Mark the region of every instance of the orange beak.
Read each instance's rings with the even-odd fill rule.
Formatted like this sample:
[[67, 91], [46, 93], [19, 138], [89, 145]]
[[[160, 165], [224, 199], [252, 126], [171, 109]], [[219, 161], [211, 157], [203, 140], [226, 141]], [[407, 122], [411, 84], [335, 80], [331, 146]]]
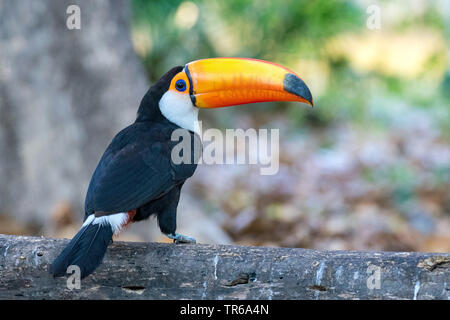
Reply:
[[260, 60], [243, 58], [212, 58], [190, 62], [185, 67], [185, 71], [188, 76], [190, 83], [190, 96], [193, 103], [196, 107], [203, 108], [214, 108], [259, 102], [280, 101], [293, 101], [302, 102], [313, 106], [313, 100], [309, 89], [306, 85], [303, 80], [290, 70], [282, 66], [272, 63]]

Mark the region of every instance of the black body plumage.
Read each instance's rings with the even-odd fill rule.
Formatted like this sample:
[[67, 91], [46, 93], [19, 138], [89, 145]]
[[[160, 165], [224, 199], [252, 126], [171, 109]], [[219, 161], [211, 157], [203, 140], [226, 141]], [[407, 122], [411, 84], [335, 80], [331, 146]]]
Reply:
[[109, 225], [93, 224], [92, 223], [83, 227], [75, 236], [52, 264], [49, 271], [56, 277], [65, 275], [68, 266], [73, 265], [79, 266], [81, 279], [85, 277], [94, 271], [101, 263], [105, 254], [107, 247], [111, 241], [113, 235], [113, 231]]
[[[185, 180], [193, 174], [197, 166], [193, 158], [191, 163], [173, 164], [171, 157], [172, 148], [180, 141], [172, 141], [172, 134], [174, 130], [181, 128], [168, 120], [161, 114], [158, 104], [162, 96], [168, 89], [172, 78], [181, 71], [183, 67], [175, 67], [167, 73], [156, 83], [151, 87], [143, 98], [139, 107], [136, 121], [116, 135], [102, 156], [92, 176], [87, 193], [85, 203], [85, 221], [90, 215], [101, 216], [119, 213], [125, 213], [136, 210], [133, 221], [143, 220], [153, 214], [157, 215], [160, 228], [165, 234], [175, 233], [176, 225], [176, 212], [181, 188]], [[71, 265], [79, 265], [82, 278], [93, 272], [101, 262], [113, 235], [113, 230], [109, 224], [91, 223], [81, 229], [51, 266], [50, 271], [55, 276], [65, 275], [67, 267]], [[193, 151], [194, 145], [199, 144], [199, 137], [192, 132], [188, 132], [191, 136], [192, 155], [197, 154]]]

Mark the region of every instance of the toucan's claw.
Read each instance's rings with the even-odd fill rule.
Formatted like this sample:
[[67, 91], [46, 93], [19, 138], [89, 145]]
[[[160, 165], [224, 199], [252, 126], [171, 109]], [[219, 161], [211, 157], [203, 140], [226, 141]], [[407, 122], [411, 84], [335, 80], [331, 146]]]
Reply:
[[196, 240], [194, 238], [180, 234], [176, 233], [174, 234], [167, 234], [167, 236], [171, 239], [173, 239], [174, 243], [184, 243], [195, 244], [196, 242]]

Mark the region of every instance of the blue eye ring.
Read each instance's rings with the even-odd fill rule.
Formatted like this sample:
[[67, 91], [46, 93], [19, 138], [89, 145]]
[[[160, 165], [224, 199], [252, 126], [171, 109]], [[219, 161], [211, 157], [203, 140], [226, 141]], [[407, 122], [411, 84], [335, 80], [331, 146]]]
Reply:
[[186, 82], [182, 79], [178, 79], [180, 80], [177, 80], [175, 84], [175, 88], [179, 91], [182, 92], [186, 90]]

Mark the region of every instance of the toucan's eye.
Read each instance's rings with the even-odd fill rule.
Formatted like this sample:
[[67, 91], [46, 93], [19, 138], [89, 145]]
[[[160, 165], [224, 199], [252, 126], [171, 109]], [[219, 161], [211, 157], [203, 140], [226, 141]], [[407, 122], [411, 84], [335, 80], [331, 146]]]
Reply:
[[183, 80], [181, 79], [176, 81], [175, 86], [178, 91], [182, 92], [186, 90], [186, 82]]

